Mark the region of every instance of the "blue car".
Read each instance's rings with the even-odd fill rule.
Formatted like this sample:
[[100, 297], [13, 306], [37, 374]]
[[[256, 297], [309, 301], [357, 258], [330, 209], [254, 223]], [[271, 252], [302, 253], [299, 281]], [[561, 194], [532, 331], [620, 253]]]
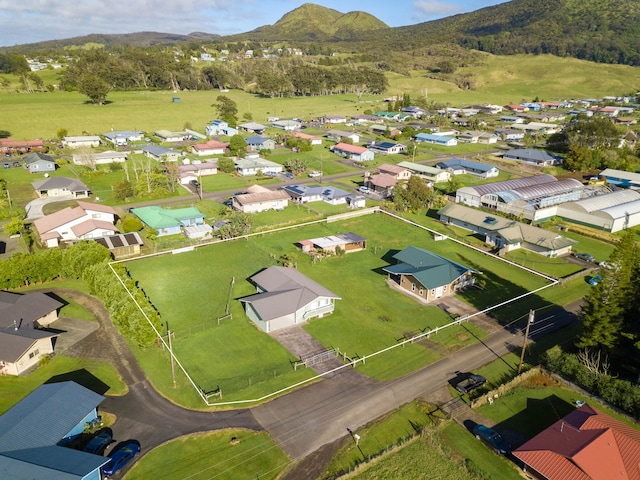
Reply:
[[497, 453], [505, 455], [510, 454], [512, 450], [511, 445], [505, 440], [494, 430], [482, 424], [477, 424], [473, 430], [474, 435], [479, 439], [483, 441], [487, 444]]
[[111, 452], [110, 457], [110, 461], [102, 467], [102, 472], [104, 476], [109, 477], [113, 476], [139, 453], [141, 447], [135, 442], [126, 442]]
[[599, 284], [602, 280], [602, 276], [600, 275], [595, 275], [588, 280], [588, 283], [593, 286], [595, 286]]
[[106, 430], [101, 432], [91, 439], [87, 445], [83, 449], [83, 451], [94, 454], [98, 455], [102, 455], [104, 451], [111, 442], [112, 440], [112, 435], [110, 431]]

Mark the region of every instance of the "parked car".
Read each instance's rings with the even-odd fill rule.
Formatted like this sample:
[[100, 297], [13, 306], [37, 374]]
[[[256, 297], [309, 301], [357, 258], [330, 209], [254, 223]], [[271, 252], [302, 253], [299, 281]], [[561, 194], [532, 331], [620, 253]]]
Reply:
[[457, 376], [453, 383], [456, 390], [463, 394], [467, 394], [476, 389], [482, 386], [486, 383], [486, 379], [482, 376], [477, 374], [464, 373], [460, 372], [456, 372]]
[[8, 163], [4, 163], [3, 166], [5, 168], [10, 168], [10, 164]]
[[358, 190], [359, 192], [364, 193], [370, 193], [370, 189], [366, 186], [360, 186]]
[[602, 280], [602, 276], [600, 275], [595, 275], [588, 280], [588, 283], [593, 286], [595, 286], [599, 284]]
[[588, 253], [575, 253], [574, 255], [575, 257], [583, 260], [589, 262], [595, 262], [595, 257], [592, 255]]
[[473, 433], [477, 439], [484, 441], [488, 445], [497, 453], [505, 455], [510, 454], [512, 450], [512, 446], [494, 430], [482, 424], [477, 424], [473, 429]]
[[313, 171], [308, 174], [309, 177], [313, 178], [322, 176], [322, 172], [318, 171]]
[[190, 180], [189, 183], [191, 186], [198, 188], [200, 185], [200, 183], [196, 180]]
[[103, 430], [91, 439], [87, 445], [83, 449], [83, 451], [94, 454], [98, 455], [102, 455], [105, 450], [112, 441], [112, 433], [108, 430]]
[[125, 443], [124, 443], [112, 451], [109, 456], [110, 458], [109, 462], [102, 467], [103, 476], [110, 477], [114, 475], [134, 458], [140, 452], [140, 447], [137, 442], [130, 441]]
[[286, 178], [293, 179], [294, 177], [294, 175], [290, 172], [283, 172], [283, 174]]

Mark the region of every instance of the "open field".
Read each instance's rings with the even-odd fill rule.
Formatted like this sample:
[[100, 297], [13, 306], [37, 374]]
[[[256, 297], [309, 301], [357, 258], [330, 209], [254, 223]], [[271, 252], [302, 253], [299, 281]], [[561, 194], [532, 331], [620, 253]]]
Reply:
[[[310, 372], [292, 370], [291, 363], [295, 359], [269, 336], [257, 330], [245, 315], [238, 298], [254, 293], [254, 288], [246, 279], [263, 268], [274, 264], [282, 255], [288, 255], [301, 271], [341, 296], [334, 314], [322, 319], [312, 319], [304, 328], [328, 348], [338, 348], [352, 357], [363, 356], [393, 345], [407, 334], [449, 323], [454, 319], [436, 306], [424, 306], [402, 294], [389, 289], [381, 268], [393, 262], [390, 255], [410, 245], [420, 246], [481, 271], [486, 283], [484, 290], [471, 289], [458, 296], [478, 308], [484, 308], [547, 284], [546, 280], [517, 269], [491, 257], [451, 242], [434, 242], [428, 232], [383, 215], [371, 215], [353, 220], [329, 224], [322, 223], [210, 246], [188, 253], [136, 260], [126, 264], [131, 274], [150, 297], [171, 330], [176, 332], [174, 350], [198, 385], [207, 390], [221, 386], [225, 400], [254, 398], [310, 376]], [[483, 338], [487, 334], [471, 323], [443, 330], [427, 341], [409, 345], [358, 367], [364, 373], [380, 380], [396, 378], [436, 361], [450, 351], [456, 350]], [[368, 239], [367, 251], [330, 258], [314, 263], [295, 246], [298, 240], [351, 231]], [[152, 378], [159, 388], [168, 383], [160, 372], [169, 360], [154, 349], [140, 353], [142, 363], [149, 362]], [[216, 318], [224, 314], [232, 277], [236, 279], [229, 308], [234, 317], [217, 325]], [[549, 304], [544, 298], [533, 296], [527, 303], [539, 306]], [[255, 359], [255, 351], [261, 351], [260, 360]]]
[[127, 480], [144, 480], [156, 478], [167, 480], [209, 480], [214, 478], [220, 480], [242, 480], [252, 478], [275, 479], [289, 462], [287, 456], [270, 438], [268, 434], [243, 430], [231, 429], [188, 436], [173, 440], [155, 449], [136, 462], [133, 468], [123, 478]]
[[[414, 96], [427, 94], [428, 98], [442, 104], [458, 105], [487, 102], [505, 104], [537, 97], [548, 100], [593, 97], [623, 94], [640, 89], [640, 69], [631, 66], [598, 64], [570, 58], [561, 58], [548, 55], [535, 56], [531, 55], [499, 56], [483, 54], [484, 64], [459, 68], [459, 74], [470, 73], [476, 86], [475, 90], [462, 90], [453, 84], [424, 77], [427, 72], [412, 72], [411, 76], [404, 76], [393, 73], [387, 74], [390, 85], [386, 95], [401, 95], [406, 92]], [[66, 128], [70, 135], [99, 134], [115, 129], [120, 130], [139, 129], [148, 132], [160, 129], [181, 130], [189, 123], [196, 130], [204, 131], [204, 125], [216, 117], [215, 109], [211, 107], [221, 93], [216, 90], [184, 92], [156, 91], [113, 92], [108, 95], [108, 105], [96, 106], [87, 103], [87, 97], [75, 92], [34, 93], [30, 94], [0, 93], [0, 107], [3, 113], [3, 127], [10, 131], [15, 139], [53, 138], [58, 129]], [[240, 118], [245, 113], [251, 113], [255, 121], [265, 122], [268, 116], [312, 118], [324, 114], [356, 114], [368, 109], [373, 111], [386, 109], [383, 95], [365, 95], [359, 103], [355, 95], [284, 98], [265, 98], [240, 91], [232, 91], [225, 94], [237, 102]], [[176, 95], [182, 99], [177, 104], [171, 101]]]

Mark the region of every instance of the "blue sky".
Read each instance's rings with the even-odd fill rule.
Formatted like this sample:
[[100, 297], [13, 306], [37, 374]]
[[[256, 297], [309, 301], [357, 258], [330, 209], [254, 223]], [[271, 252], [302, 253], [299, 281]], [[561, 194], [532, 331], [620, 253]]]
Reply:
[[[299, 0], [0, 0], [0, 46], [5, 46], [78, 36], [94, 33], [128, 33], [146, 31], [186, 34], [197, 31], [224, 35], [249, 31], [263, 25], [273, 24], [286, 13], [305, 3]], [[409, 25], [470, 11], [505, 2], [506, 0], [324, 0], [312, 2], [345, 13], [356, 10], [366, 11], [391, 26]]]

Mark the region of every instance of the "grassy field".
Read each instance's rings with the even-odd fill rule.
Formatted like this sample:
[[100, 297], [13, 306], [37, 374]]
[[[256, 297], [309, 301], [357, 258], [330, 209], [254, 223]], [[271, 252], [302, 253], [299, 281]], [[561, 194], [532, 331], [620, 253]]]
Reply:
[[[617, 95], [640, 89], [640, 71], [637, 67], [599, 64], [568, 58], [529, 55], [499, 56], [483, 54], [484, 64], [460, 68], [458, 74], [471, 74], [476, 86], [475, 90], [462, 90], [453, 84], [427, 78], [425, 72], [416, 71], [407, 76], [390, 73], [388, 94], [399, 95], [406, 93], [416, 96], [427, 94], [428, 98], [442, 104], [457, 106], [473, 103], [490, 103], [506, 104], [536, 97], [551, 100]], [[0, 104], [3, 114], [3, 123], [16, 139], [53, 138], [58, 129], [66, 128], [70, 135], [99, 134], [112, 130], [140, 130], [151, 132], [159, 129], [180, 130], [189, 125], [204, 132], [204, 125], [216, 117], [215, 109], [211, 107], [221, 93], [217, 91], [172, 92], [168, 91], [142, 92], [110, 92], [107, 105], [97, 106], [87, 103], [87, 97], [75, 92], [34, 93], [30, 94], [0, 93]], [[255, 121], [266, 122], [268, 116], [313, 118], [325, 114], [339, 114], [346, 115], [386, 109], [385, 95], [365, 95], [359, 103], [355, 95], [344, 95], [269, 99], [239, 91], [224, 93], [237, 103], [240, 117], [246, 113], [251, 113]], [[180, 96], [180, 102], [171, 102], [174, 96]]]
[[241, 480], [258, 478], [267, 480], [276, 478], [289, 462], [287, 455], [272, 441], [267, 433], [233, 429], [193, 435], [173, 440], [155, 449], [136, 462], [133, 468], [124, 476], [124, 480], [144, 480], [156, 478], [166, 480], [209, 480], [214, 478], [218, 480]]
[[[205, 389], [222, 388], [225, 400], [253, 398], [309, 376], [310, 372], [292, 371], [291, 362], [295, 359], [267, 335], [258, 331], [246, 317], [237, 299], [255, 292], [246, 278], [277, 261], [283, 255], [288, 255], [301, 271], [320, 283], [328, 286], [342, 298], [331, 316], [310, 321], [304, 328], [328, 348], [338, 348], [352, 357], [363, 356], [395, 344], [408, 333], [444, 325], [453, 319], [436, 306], [425, 306], [387, 287], [381, 268], [390, 263], [392, 254], [409, 245], [420, 246], [482, 271], [486, 282], [485, 290], [471, 290], [459, 296], [476, 307], [485, 307], [546, 284], [544, 280], [452, 242], [434, 242], [427, 232], [386, 216], [371, 215], [346, 222], [319, 224], [203, 248], [191, 253], [150, 258], [127, 263], [127, 268], [149, 296], [171, 330], [176, 332], [174, 348], [190, 375]], [[461, 348], [487, 336], [477, 326], [469, 325], [444, 329], [423, 344], [414, 343], [358, 368], [378, 380], [397, 378], [439, 359], [448, 352]], [[368, 250], [314, 263], [295, 246], [298, 240], [352, 231], [368, 239]], [[169, 385], [166, 376], [167, 358], [154, 349], [141, 353], [143, 363], [148, 363], [153, 379], [161, 389]], [[216, 318], [224, 314], [232, 276], [235, 280], [230, 308], [234, 318], [217, 325]], [[181, 400], [195, 406], [185, 393], [168, 391], [167, 396], [180, 396]], [[547, 304], [543, 299], [533, 298], [528, 303]], [[258, 363], [253, 353], [257, 351], [265, 352]]]
[[38, 368], [27, 376], [0, 376], [0, 415], [41, 385], [53, 379], [57, 381], [72, 380], [100, 394], [119, 395], [126, 393], [126, 387], [113, 366], [105, 362], [66, 357], [58, 354], [49, 363]]

